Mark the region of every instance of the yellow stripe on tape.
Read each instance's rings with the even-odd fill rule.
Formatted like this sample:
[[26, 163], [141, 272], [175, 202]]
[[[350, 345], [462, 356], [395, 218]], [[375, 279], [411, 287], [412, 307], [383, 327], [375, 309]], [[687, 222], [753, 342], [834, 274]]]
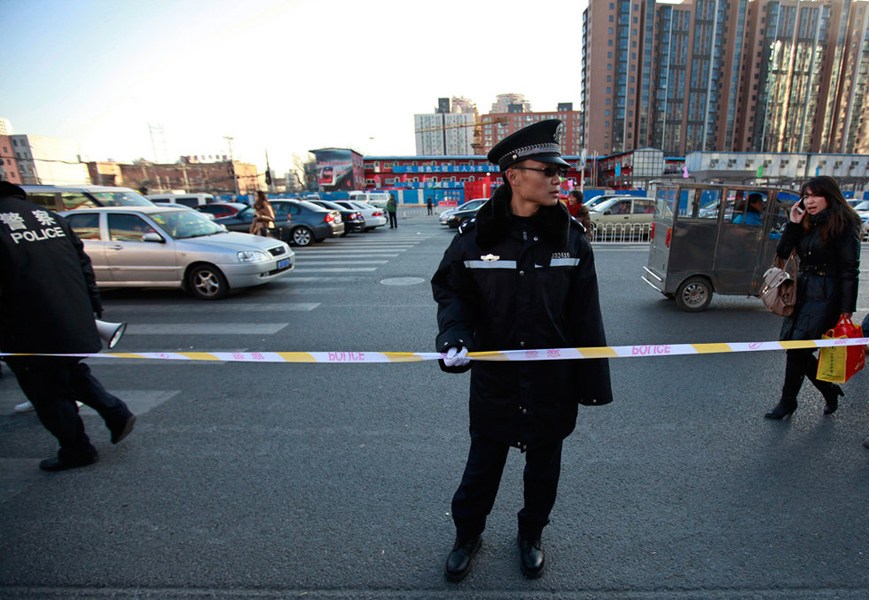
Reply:
[[296, 363], [305, 363], [316, 362], [311, 354], [306, 352], [278, 352], [277, 355], [284, 359], [285, 362]]
[[612, 347], [585, 347], [583, 348], [577, 348], [582, 358], [590, 359], [599, 358], [616, 358], [621, 355]]
[[699, 354], [727, 353], [733, 351], [730, 345], [726, 343], [704, 343], [700, 344], [691, 344], [697, 352]]

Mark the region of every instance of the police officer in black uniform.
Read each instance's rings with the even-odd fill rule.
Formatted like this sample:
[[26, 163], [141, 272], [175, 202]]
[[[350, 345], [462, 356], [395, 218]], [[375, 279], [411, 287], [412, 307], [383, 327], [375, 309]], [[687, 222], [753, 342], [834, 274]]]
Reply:
[[[102, 308], [90, 259], [84, 252], [83, 245], [64, 219], [55, 213], [26, 199], [26, 194], [19, 186], [0, 181], [0, 351], [8, 353], [59, 354], [85, 354], [98, 352], [102, 346], [93, 315], [102, 315]], [[96, 449], [91, 445], [78, 412], [77, 400], [97, 411], [110, 431], [112, 443], [118, 443], [132, 431], [136, 419], [125, 403], [108, 392], [91, 373], [88, 366], [77, 357], [9, 356], [6, 360], [43, 425], [59, 440], [60, 448], [56, 457], [41, 461], [40, 468], [46, 471], [58, 471], [93, 464], [98, 458]]]
[[440, 365], [445, 372], [471, 371], [469, 410], [471, 443], [464, 474], [451, 503], [457, 538], [444, 568], [450, 581], [463, 580], [482, 541], [482, 533], [496, 497], [509, 448], [515, 447], [525, 454], [524, 505], [517, 515], [521, 570], [529, 579], [541, 576], [545, 565], [541, 536], [555, 501], [561, 466], [562, 441], [574, 430], [578, 404], [601, 405], [613, 400], [607, 359], [559, 360], [533, 360], [526, 362], [470, 361], [468, 351], [525, 350], [529, 358], [555, 358], [557, 348], [606, 346], [593, 253], [583, 228], [557, 199], [561, 182], [569, 165], [560, 157], [561, 122], [553, 119], [535, 123], [505, 138], [489, 151], [488, 160], [499, 165], [504, 180], [474, 219], [460, 227], [432, 279], [433, 296], [438, 304], [437, 350], [446, 354]]

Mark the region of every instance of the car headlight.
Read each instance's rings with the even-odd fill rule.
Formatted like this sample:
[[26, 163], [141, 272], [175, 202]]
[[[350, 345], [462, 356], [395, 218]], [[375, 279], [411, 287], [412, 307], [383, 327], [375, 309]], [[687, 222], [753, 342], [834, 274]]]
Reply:
[[255, 262], [262, 262], [270, 260], [271, 256], [267, 253], [262, 251], [239, 251], [237, 254], [238, 261], [242, 263]]

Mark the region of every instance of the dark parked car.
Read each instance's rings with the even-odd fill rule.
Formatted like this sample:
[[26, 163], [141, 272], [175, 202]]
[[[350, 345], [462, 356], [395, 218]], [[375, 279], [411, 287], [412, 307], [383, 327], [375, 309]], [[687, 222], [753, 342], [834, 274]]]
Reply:
[[[283, 241], [300, 246], [306, 246], [324, 239], [343, 235], [345, 227], [340, 215], [336, 211], [328, 210], [306, 201], [274, 199], [270, 201], [275, 211], [276, 219], [276, 236]], [[248, 232], [254, 217], [253, 207], [236, 203], [226, 203], [241, 206], [237, 214], [227, 217], [218, 218], [214, 221], [232, 231]]]
[[351, 209], [333, 202], [325, 200], [314, 199], [309, 202], [330, 210], [336, 210], [340, 212], [346, 228], [344, 234], [351, 232], [363, 232], [366, 228], [365, 219], [360, 211], [355, 209]]
[[486, 203], [477, 204], [469, 208], [461, 207], [453, 212], [447, 219], [447, 225], [451, 228], [458, 228], [464, 220], [475, 217], [480, 208]]
[[234, 215], [236, 214], [247, 205], [242, 203], [221, 202], [219, 203], [215, 203], [199, 205], [194, 209], [204, 213], [213, 215], [215, 219]]

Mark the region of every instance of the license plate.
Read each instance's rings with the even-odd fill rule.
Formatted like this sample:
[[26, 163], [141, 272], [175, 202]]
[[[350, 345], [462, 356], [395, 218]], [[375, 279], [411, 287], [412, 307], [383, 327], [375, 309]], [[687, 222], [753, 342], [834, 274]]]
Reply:
[[283, 259], [277, 262], [277, 267], [278, 269], [282, 269], [287, 268], [290, 264], [290, 263], [289, 259]]

